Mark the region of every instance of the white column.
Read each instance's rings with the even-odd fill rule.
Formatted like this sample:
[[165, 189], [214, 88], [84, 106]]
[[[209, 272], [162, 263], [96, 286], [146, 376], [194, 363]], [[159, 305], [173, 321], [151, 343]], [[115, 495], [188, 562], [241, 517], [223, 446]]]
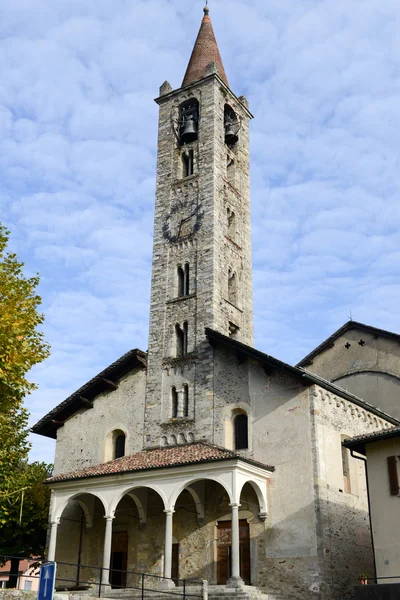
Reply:
[[60, 518], [56, 520], [51, 522], [50, 536], [49, 543], [47, 559], [48, 561], [53, 562], [55, 559], [56, 544], [57, 536], [57, 529], [60, 522]]
[[112, 531], [113, 521], [114, 517], [110, 516], [105, 516], [106, 521], [104, 541], [102, 572], [102, 578], [101, 583], [109, 586], [110, 568], [111, 553], [112, 535]]
[[178, 391], [177, 392], [178, 400], [177, 415], [180, 419], [181, 418], [184, 416], [184, 391], [182, 390]]
[[165, 534], [164, 557], [164, 579], [162, 583], [161, 587], [165, 588], [174, 587], [175, 585], [171, 579], [172, 569], [172, 532], [173, 518], [174, 510], [165, 510], [166, 518]]
[[240, 552], [239, 523], [239, 509], [240, 505], [235, 503], [230, 504], [232, 510], [231, 539], [231, 576], [226, 585], [234, 586], [236, 587], [242, 585], [244, 583], [240, 576]]

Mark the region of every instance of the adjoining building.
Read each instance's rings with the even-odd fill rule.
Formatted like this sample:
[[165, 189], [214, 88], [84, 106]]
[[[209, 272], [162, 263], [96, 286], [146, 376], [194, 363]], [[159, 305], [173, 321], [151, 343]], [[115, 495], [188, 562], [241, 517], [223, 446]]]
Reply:
[[[377, 407], [375, 399], [367, 401], [338, 385], [320, 368], [314, 373], [299, 366], [293, 367], [253, 348], [249, 125], [252, 116], [245, 96], [236, 96], [229, 86], [207, 8], [181, 88], [174, 90], [167, 81], [160, 87], [157, 172], [149, 343], [148, 352], [131, 350], [66, 399], [34, 426], [33, 432], [57, 439], [54, 475], [48, 482], [52, 489], [49, 559], [58, 561], [58, 586], [74, 588], [87, 581], [119, 588], [136, 584], [136, 572], [161, 576], [163, 587], [173, 587], [184, 578], [206, 579], [223, 593], [251, 585], [286, 599], [335, 599], [349, 595], [360, 572], [373, 569], [364, 468], [342, 445], [342, 439], [399, 426], [398, 418]], [[361, 349], [368, 350], [369, 338]]]
[[372, 597], [384, 600], [398, 597], [400, 593], [400, 428], [394, 428], [389, 430], [380, 431], [346, 440], [343, 444], [354, 455], [360, 455], [365, 461], [367, 472], [368, 493], [374, 555], [374, 571], [364, 574], [364, 579], [368, 580], [368, 589], [363, 588], [357, 591], [357, 597], [362, 598]]

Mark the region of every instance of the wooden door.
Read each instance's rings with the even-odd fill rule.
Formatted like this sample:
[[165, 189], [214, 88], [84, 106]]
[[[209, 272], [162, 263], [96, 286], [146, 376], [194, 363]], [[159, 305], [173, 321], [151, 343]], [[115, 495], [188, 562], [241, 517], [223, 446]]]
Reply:
[[127, 568], [128, 544], [128, 534], [127, 530], [122, 532], [113, 532], [112, 538], [111, 559], [110, 570], [111, 568], [110, 577], [110, 583], [112, 588], [115, 589], [126, 588], [127, 574], [126, 572]]
[[175, 584], [176, 585], [178, 586], [179, 584], [179, 543], [173, 543], [172, 548], [172, 560], [171, 577]]
[[[218, 523], [217, 530], [217, 585], [225, 585], [231, 574], [231, 521], [227, 521]], [[249, 585], [251, 581], [250, 556], [250, 538], [249, 525], [246, 520], [239, 520], [240, 552], [240, 574], [245, 583]]]

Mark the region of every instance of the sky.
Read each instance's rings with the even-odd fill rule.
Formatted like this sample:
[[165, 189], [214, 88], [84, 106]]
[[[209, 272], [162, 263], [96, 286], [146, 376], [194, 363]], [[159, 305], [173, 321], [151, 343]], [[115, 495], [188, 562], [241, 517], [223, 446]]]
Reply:
[[[26, 275], [41, 274], [40, 290], [46, 319], [43, 329], [52, 348], [51, 357], [32, 371], [31, 377], [40, 387], [27, 400], [32, 424], [97, 373], [131, 348], [147, 349], [156, 158], [158, 108], [153, 101], [165, 79], [179, 89], [202, 17], [203, 0], [0, 0], [0, 221], [11, 230], [10, 247], [25, 263]], [[350, 318], [400, 333], [400, 204], [399, 200], [400, 146], [400, 4], [395, 0], [209, 0], [210, 14], [232, 91], [248, 98], [254, 118], [251, 129], [252, 225], [255, 347], [293, 365]], [[33, 434], [31, 459], [52, 462], [55, 442]]]

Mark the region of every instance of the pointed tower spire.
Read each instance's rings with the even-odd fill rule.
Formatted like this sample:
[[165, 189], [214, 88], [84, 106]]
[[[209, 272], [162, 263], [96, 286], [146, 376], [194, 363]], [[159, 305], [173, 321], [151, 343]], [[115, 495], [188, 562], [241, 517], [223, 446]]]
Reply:
[[216, 64], [219, 76], [225, 84], [229, 87], [228, 82], [220, 54], [209, 15], [209, 9], [207, 5], [204, 9], [204, 15], [196, 41], [192, 53], [185, 75], [182, 85], [184, 87], [205, 77], [206, 72], [206, 68], [212, 61]]

